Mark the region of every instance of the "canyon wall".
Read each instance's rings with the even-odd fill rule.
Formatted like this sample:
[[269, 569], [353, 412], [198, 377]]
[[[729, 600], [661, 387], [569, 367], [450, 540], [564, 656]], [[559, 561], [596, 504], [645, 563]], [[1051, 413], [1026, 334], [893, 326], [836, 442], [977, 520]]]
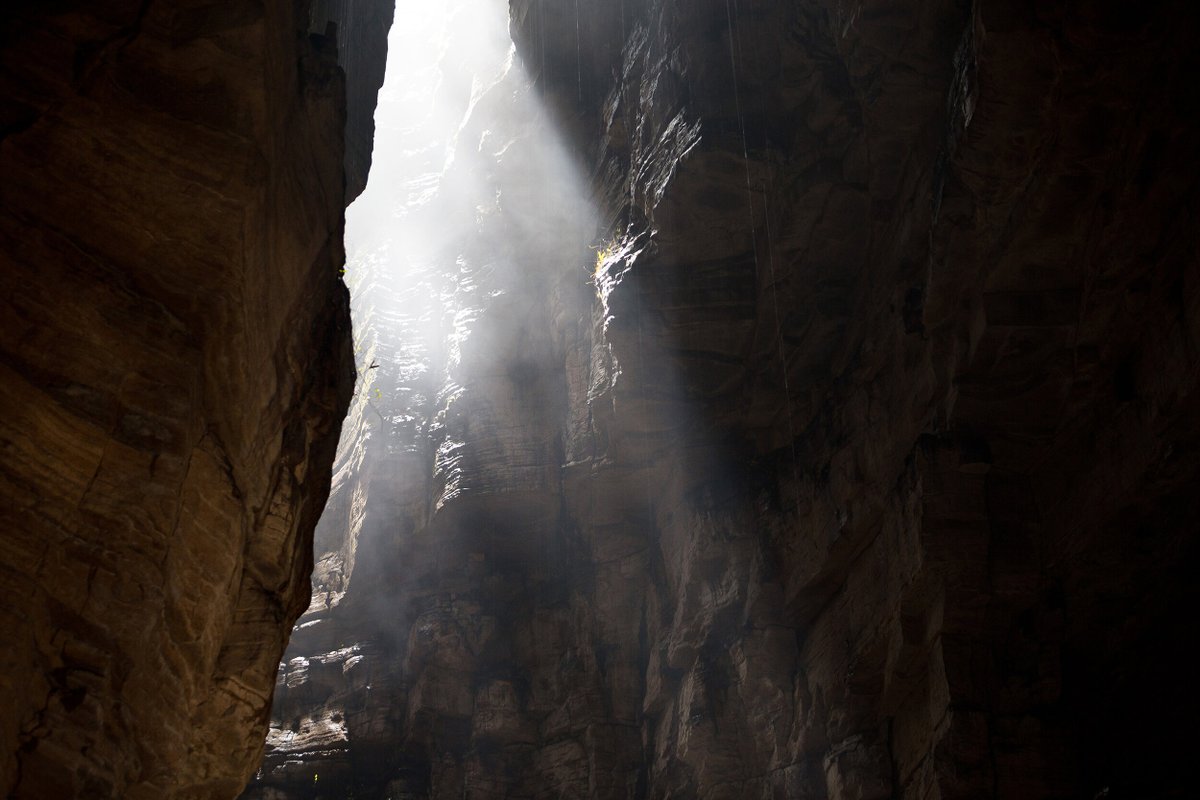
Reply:
[[370, 51], [351, 69], [357, 80], [348, 108], [334, 24], [294, 2], [117, 2], [98, 4], [56, 2], [5, 11], [0, 54], [0, 532], [4, 597], [0, 607], [0, 786], [8, 798], [215, 798], [236, 796], [259, 761], [277, 664], [294, 621], [308, 604], [312, 531], [326, 499], [336, 440], [354, 383], [347, 292], [341, 280], [343, 211], [348, 198], [342, 155], [348, 149], [365, 175], [371, 130], [345, 122], [370, 116], [382, 74], [388, 3], [382, 29], [341, 25]]
[[[400, 243], [430, 219], [470, 210], [471, 225], [435, 247], [405, 283], [388, 282], [387, 262], [399, 256], [381, 245], [354, 260], [361, 384], [339, 452], [334, 492], [318, 533], [314, 596], [280, 669], [265, 761], [245, 798], [1096, 798], [1185, 796], [1190, 786], [1181, 730], [1197, 713], [1186, 655], [1197, 562], [1200, 298], [1197, 241], [1196, 11], [1187, 4], [637, 0], [610, 3], [512, 0], [510, 29], [533, 88], [514, 70], [488, 86], [455, 79], [462, 121], [449, 153], [412, 146], [415, 206], [394, 231]], [[526, 196], [546, 127], [559, 129], [597, 217], [573, 208], [563, 179], [538, 181], [550, 197]], [[474, 194], [460, 188], [481, 172], [489, 178]]]

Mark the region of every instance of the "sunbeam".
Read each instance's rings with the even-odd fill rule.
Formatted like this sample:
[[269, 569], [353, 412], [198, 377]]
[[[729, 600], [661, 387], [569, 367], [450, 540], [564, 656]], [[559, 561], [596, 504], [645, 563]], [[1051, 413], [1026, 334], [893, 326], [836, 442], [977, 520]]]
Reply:
[[[565, 291], [586, 302], [599, 262], [617, 262], [625, 253], [596, 253], [597, 216], [574, 154], [564, 146], [509, 37], [506, 5], [489, 0], [462, 0], [435, 4], [401, 1], [389, 41], [386, 81], [379, 94], [373, 162], [366, 190], [347, 210], [345, 279], [351, 290], [358, 380], [339, 448], [331, 497], [316, 534], [312, 606], [299, 622], [280, 674], [266, 763], [247, 794], [309, 779], [325, 792], [370, 782], [375, 771], [396, 770], [394, 757], [351, 777], [337, 759], [313, 758], [313, 749], [370, 751], [384, 719], [404, 710], [403, 696], [375, 664], [403, 655], [412, 617], [429, 609], [396, 591], [395, 570], [415, 569], [413, 561], [443, 558], [469, 566], [481, 558], [515, 558], [543, 550], [554, 528], [558, 433], [545, 412], [564, 401], [552, 374], [563, 358], [550, 336], [548, 296]], [[344, 700], [297, 714], [296, 693], [329, 668], [345, 675]], [[466, 589], [467, 574], [455, 574], [431, 590], [431, 598]], [[474, 496], [489, 497], [485, 511]]]

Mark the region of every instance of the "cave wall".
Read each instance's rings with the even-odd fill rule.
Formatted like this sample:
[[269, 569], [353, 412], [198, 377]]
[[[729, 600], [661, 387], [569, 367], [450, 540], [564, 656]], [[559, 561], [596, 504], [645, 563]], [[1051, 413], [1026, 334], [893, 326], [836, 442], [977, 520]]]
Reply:
[[[551, 224], [558, 235], [511, 245], [526, 210], [517, 197], [467, 232], [429, 279], [430, 297], [452, 293], [460, 269], [498, 296], [474, 307], [476, 336], [453, 359], [435, 343], [406, 352], [425, 307], [402, 319], [373, 312], [360, 358], [382, 396], [351, 411], [333, 497], [319, 535], [316, 598], [281, 667], [265, 762], [245, 797], [977, 798], [1186, 796], [1186, 757], [1177, 734], [1197, 712], [1181, 647], [1195, 600], [1198, 397], [1197, 144], [1195, 12], [1188, 4], [779, 2], [644, 0], [609, 3], [512, 0], [510, 29], [539, 96], [588, 179], [601, 219], [596, 236]], [[461, 135], [455, 162], [502, 177], [538, 142], [528, 125], [481, 101], [463, 123], [464, 132], [489, 128], [509, 146], [485, 148], [477, 135]]]
[[347, 117], [369, 116], [382, 78], [384, 27], [354, 34], [375, 48], [359, 65], [349, 110], [335, 36], [311, 35], [307, 4], [287, 2], [115, 2], [99, 4], [55, 2], [5, 10], [0, 49], [0, 486], [0, 568], [5, 588], [0, 625], [5, 644], [0, 659], [0, 785], [7, 797], [232, 798], [242, 789], [261, 753], [275, 671], [293, 622], [308, 604], [312, 531], [327, 496], [334, 449], [354, 381], [347, 292], [341, 280], [343, 211], [348, 198], [343, 152], [354, 152], [363, 173], [370, 150], [370, 130], [345, 130]]

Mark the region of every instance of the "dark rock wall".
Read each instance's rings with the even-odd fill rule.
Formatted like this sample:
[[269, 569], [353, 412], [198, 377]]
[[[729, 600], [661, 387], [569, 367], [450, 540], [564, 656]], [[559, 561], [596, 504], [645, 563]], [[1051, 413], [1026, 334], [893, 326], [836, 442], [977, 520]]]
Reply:
[[[548, 224], [557, 235], [511, 242], [527, 207], [510, 195], [431, 268], [407, 319], [373, 312], [359, 362], [365, 370], [380, 352], [377, 407], [360, 398], [342, 446], [337, 487], [318, 540], [317, 596], [281, 669], [266, 761], [247, 797], [1064, 798], [1187, 796], [1190, 787], [1179, 731], [1197, 713], [1184, 648], [1195, 603], [1198, 400], [1197, 138], [1195, 11], [1184, 3], [819, 3], [647, 0], [608, 3], [513, 0], [511, 31], [539, 93], [589, 180], [600, 214], [599, 235]], [[501, 187], [538, 140], [494, 103], [472, 113], [512, 147], [485, 149], [478, 135], [461, 136], [456, 163], [490, 172]], [[449, 352], [464, 285], [482, 287], [466, 326], [477, 334]], [[451, 317], [438, 329], [416, 326], [441, 307]]]
[[[312, 530], [327, 496], [334, 449], [353, 383], [347, 292], [341, 281], [345, 94], [334, 40], [310, 36], [305, 4], [272, 2], [170, 2], [47, 3], [5, 11], [0, 50], [0, 535], [2, 665], [0, 669], [0, 786], [9, 798], [217, 798], [237, 795], [259, 759], [277, 664], [294, 620], [308, 604]], [[382, 47], [384, 29], [366, 35]], [[369, 153], [369, 138], [351, 150]]]

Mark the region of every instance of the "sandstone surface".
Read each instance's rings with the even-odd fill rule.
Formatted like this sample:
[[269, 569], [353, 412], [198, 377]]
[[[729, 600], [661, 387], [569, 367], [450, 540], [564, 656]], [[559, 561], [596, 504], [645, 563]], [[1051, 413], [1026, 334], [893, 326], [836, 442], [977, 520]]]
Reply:
[[[345, 147], [347, 108], [335, 28], [301, 2], [141, 2], [104, 3], [36, 3], [4, 10], [0, 57], [0, 566], [4, 590], [0, 611], [0, 789], [10, 798], [215, 798], [236, 796], [255, 767], [262, 747], [276, 667], [294, 620], [308, 604], [312, 530], [326, 499], [336, 440], [354, 382], [347, 292], [338, 274], [343, 264], [344, 151], [365, 171], [371, 133], [358, 125]], [[375, 48], [358, 66], [349, 117], [358, 119], [382, 77], [383, 29], [354, 34]]]

